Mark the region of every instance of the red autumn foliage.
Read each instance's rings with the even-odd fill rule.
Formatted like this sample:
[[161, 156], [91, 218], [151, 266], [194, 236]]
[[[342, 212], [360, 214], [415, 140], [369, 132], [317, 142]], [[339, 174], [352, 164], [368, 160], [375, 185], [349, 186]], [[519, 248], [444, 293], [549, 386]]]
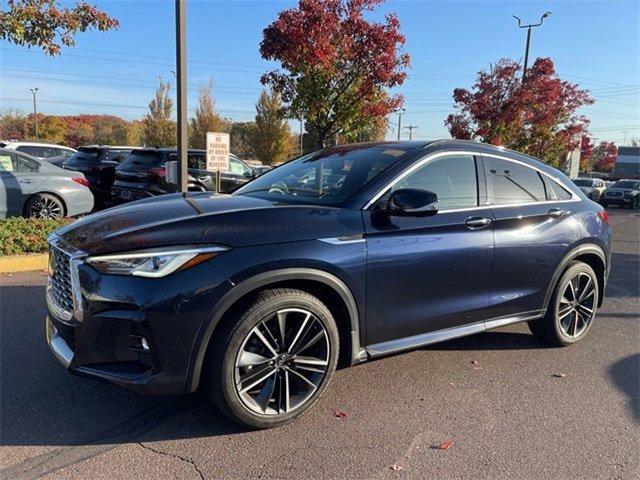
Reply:
[[594, 144], [589, 136], [583, 134], [581, 140], [580, 166], [580, 171], [589, 171], [590, 169], [591, 158], [594, 148]]
[[575, 84], [563, 80], [556, 74], [552, 60], [548, 58], [538, 58], [528, 70], [525, 83], [521, 79], [521, 65], [517, 62], [507, 59], [500, 60], [487, 71], [480, 71], [471, 90], [460, 88], [454, 89], [453, 98], [459, 112], [448, 116], [445, 123], [454, 138], [473, 139], [496, 145], [502, 145], [540, 158], [553, 165], [559, 165], [566, 153], [578, 146], [575, 135], [586, 130], [588, 119], [577, 113], [579, 108], [593, 103], [588, 91], [581, 89]]
[[298, 6], [281, 12], [273, 23], [264, 29], [260, 52], [264, 59], [279, 61], [283, 70], [274, 70], [263, 75], [262, 82], [270, 85], [281, 94], [290, 117], [303, 117], [317, 130], [319, 146], [323, 146], [326, 140], [337, 133], [347, 135], [359, 128], [373, 117], [383, 117], [401, 106], [404, 100], [401, 95], [388, 96], [386, 89], [401, 85], [406, 77], [405, 69], [410, 65], [409, 55], [399, 53], [399, 49], [405, 42], [405, 38], [400, 32], [399, 20], [395, 14], [387, 14], [383, 23], [371, 22], [364, 17], [364, 13], [373, 11], [384, 0], [300, 0]]
[[594, 155], [593, 169], [598, 172], [610, 172], [613, 170], [617, 156], [618, 150], [615, 144], [611, 142], [602, 141], [595, 150], [593, 155]]

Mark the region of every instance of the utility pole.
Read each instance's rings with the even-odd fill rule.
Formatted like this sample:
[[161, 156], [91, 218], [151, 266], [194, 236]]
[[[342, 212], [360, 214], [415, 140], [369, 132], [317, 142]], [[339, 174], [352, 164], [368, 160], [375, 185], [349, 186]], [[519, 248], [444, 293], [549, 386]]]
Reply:
[[32, 94], [33, 98], [33, 107], [34, 115], [35, 129], [35, 133], [36, 141], [40, 140], [39, 139], [38, 127], [37, 106], [36, 99], [36, 95], [39, 89], [37, 88], [31, 88], [30, 90]]
[[394, 112], [398, 114], [398, 133], [397, 140], [400, 141], [401, 137], [402, 126], [401, 125], [401, 118], [404, 113], [406, 113], [406, 110], [403, 108]]
[[419, 127], [414, 125], [410, 125], [403, 128], [407, 129], [409, 132], [409, 140], [412, 140], [412, 135], [413, 131], [417, 129]]
[[303, 153], [303, 140], [304, 122], [303, 117], [300, 117], [300, 135], [299, 142], [300, 154], [302, 157]]
[[187, 71], [186, 48], [186, 0], [175, 0], [176, 67], [177, 67], [176, 77], [177, 85], [177, 129], [178, 191], [184, 193], [188, 192], [188, 182], [187, 159], [188, 155], [187, 94]]
[[531, 29], [542, 25], [545, 19], [551, 15], [551, 11], [546, 11], [541, 17], [539, 23], [536, 24], [522, 25], [519, 17], [512, 15], [518, 22], [518, 27], [522, 29], [527, 28], [527, 34], [525, 54], [524, 64], [522, 78], [522, 82], [524, 83], [526, 76], [526, 70], [527, 72], [529, 54], [531, 34]]
[[624, 133], [624, 137], [623, 146], [627, 146], [626, 145], [628, 130], [626, 130], [622, 133]]
[[233, 125], [233, 121], [232, 119], [228, 117], [224, 117], [224, 118], [228, 123], [228, 131], [231, 136], [231, 134]]

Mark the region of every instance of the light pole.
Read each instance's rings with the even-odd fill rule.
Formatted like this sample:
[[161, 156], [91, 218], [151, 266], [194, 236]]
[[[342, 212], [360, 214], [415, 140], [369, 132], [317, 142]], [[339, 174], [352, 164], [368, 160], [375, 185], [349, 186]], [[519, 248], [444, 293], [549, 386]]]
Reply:
[[233, 121], [231, 118], [227, 117], [222, 117], [227, 121], [228, 125], [228, 129], [229, 135], [231, 135], [233, 123]]
[[409, 140], [412, 140], [412, 137], [413, 131], [417, 129], [419, 127], [414, 125], [410, 125], [403, 128], [407, 129], [409, 132]]
[[541, 17], [539, 23], [536, 24], [522, 25], [519, 17], [512, 15], [518, 22], [518, 27], [523, 29], [526, 28], [527, 32], [526, 46], [524, 64], [522, 79], [523, 83], [524, 83], [526, 77], [526, 73], [528, 64], [529, 51], [530, 47], [531, 29], [542, 25], [545, 19], [551, 15], [551, 11], [546, 11]]
[[400, 141], [401, 137], [401, 133], [402, 129], [401, 124], [401, 118], [404, 113], [406, 113], [406, 110], [403, 108], [394, 112], [398, 114], [398, 133], [397, 140]]
[[299, 140], [300, 146], [299, 144], [300, 150], [300, 154], [302, 157], [303, 153], [303, 142], [304, 126], [304, 122], [303, 117], [300, 117], [300, 136]]
[[39, 89], [37, 88], [31, 88], [30, 90], [32, 94], [33, 98], [33, 107], [34, 115], [35, 129], [35, 133], [36, 141], [40, 140], [39, 139], [38, 126], [37, 108], [36, 99], [36, 95]]
[[187, 151], [188, 147], [187, 102], [187, 71], [186, 48], [186, 0], [175, 0], [176, 67], [177, 99], [177, 126], [178, 180], [178, 191], [185, 194], [188, 190]]

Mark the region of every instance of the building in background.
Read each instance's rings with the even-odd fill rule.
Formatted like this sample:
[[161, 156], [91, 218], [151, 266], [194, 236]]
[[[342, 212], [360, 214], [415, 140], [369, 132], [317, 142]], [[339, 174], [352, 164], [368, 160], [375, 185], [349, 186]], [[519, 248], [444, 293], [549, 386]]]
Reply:
[[616, 179], [625, 178], [640, 178], [640, 147], [623, 146], [618, 148], [618, 152], [614, 168], [611, 177]]

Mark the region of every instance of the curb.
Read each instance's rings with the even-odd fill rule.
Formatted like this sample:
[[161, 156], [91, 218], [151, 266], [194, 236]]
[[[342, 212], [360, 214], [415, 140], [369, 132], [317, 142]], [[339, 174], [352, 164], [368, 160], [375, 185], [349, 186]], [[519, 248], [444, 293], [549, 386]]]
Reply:
[[48, 253], [43, 253], [41, 254], [29, 254], [5, 256], [0, 256], [0, 273], [12, 273], [19, 272], [43, 270], [47, 269], [48, 263]]

